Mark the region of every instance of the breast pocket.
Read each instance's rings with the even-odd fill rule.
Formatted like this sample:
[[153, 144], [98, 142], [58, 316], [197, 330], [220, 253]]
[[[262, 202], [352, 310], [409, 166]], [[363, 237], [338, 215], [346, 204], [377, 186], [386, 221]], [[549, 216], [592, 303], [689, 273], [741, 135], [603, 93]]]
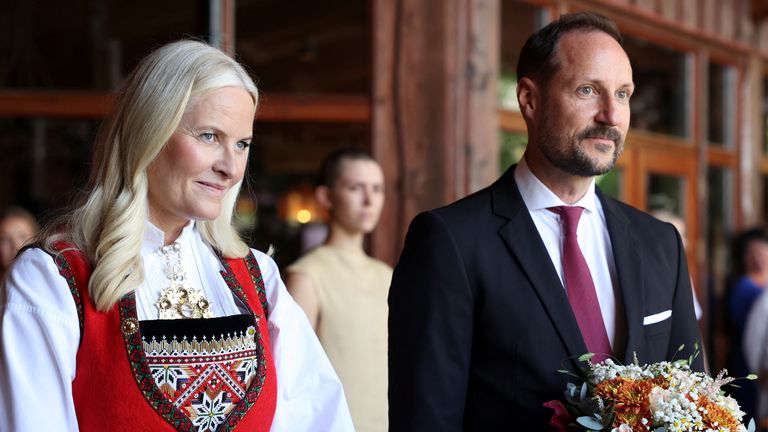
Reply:
[[669, 337], [671, 330], [672, 323], [671, 316], [671, 311], [646, 316], [643, 322], [644, 324], [643, 328], [645, 336], [646, 347], [650, 356], [647, 361], [661, 361], [665, 359], [669, 343]]
[[662, 321], [650, 324], [644, 325], [644, 330], [646, 338], [658, 337], [658, 336], [669, 333], [671, 329], [671, 319], [667, 319]]

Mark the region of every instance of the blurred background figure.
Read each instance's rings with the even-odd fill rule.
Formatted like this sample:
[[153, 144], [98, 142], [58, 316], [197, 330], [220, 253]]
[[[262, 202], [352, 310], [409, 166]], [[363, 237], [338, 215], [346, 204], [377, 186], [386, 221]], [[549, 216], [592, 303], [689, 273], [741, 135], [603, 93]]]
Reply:
[[39, 226], [34, 216], [27, 211], [19, 207], [9, 207], [0, 217], [0, 282], [4, 277], [6, 272], [19, 250], [39, 232]]
[[[726, 327], [731, 343], [726, 366], [731, 377], [745, 377], [750, 372], [745, 359], [747, 355], [746, 347], [743, 343], [747, 318], [755, 302], [764, 291], [768, 278], [768, 236], [762, 228], [753, 228], [743, 232], [734, 239], [732, 255], [732, 270], [729, 277], [726, 295], [726, 311], [725, 319]], [[729, 392], [740, 404], [748, 419], [755, 416], [757, 387], [753, 381], [742, 380], [738, 383], [739, 387], [731, 387]]]
[[306, 313], [343, 384], [356, 430], [362, 432], [387, 430], [387, 298], [392, 272], [390, 266], [367, 255], [364, 249], [364, 237], [376, 227], [384, 202], [384, 183], [382, 168], [367, 152], [353, 149], [342, 149], [330, 154], [323, 163], [316, 187], [316, 200], [329, 212], [329, 233], [323, 245], [316, 248], [287, 268], [286, 284], [289, 291]]
[[[672, 224], [680, 234], [683, 245], [687, 252], [688, 247], [687, 236], [687, 229], [685, 221], [678, 215], [667, 210], [659, 209], [650, 212], [650, 214], [658, 219]], [[693, 295], [694, 309], [697, 320], [701, 320], [703, 312], [692, 280], [691, 282], [691, 286], [693, 290]]]
[[768, 431], [768, 296], [763, 293], [758, 298], [752, 307], [747, 319], [742, 342], [744, 357], [750, 372], [758, 374], [756, 399], [755, 419], [761, 431]]

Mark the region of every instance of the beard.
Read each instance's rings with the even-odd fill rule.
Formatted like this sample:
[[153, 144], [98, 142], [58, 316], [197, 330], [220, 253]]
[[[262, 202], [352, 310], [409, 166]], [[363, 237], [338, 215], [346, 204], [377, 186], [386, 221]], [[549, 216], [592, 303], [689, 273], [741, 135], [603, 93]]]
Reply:
[[[573, 136], [565, 136], [558, 134], [555, 127], [544, 126], [540, 132], [541, 142], [540, 149], [545, 158], [554, 166], [569, 174], [582, 177], [592, 177], [604, 174], [611, 170], [614, 166], [623, 149], [624, 139], [618, 129], [600, 125], [586, 128]], [[598, 138], [611, 139], [614, 143], [611, 161], [602, 164], [597, 160], [589, 156], [580, 142], [588, 138]], [[600, 144], [595, 148], [602, 154], [612, 151], [609, 145]]]

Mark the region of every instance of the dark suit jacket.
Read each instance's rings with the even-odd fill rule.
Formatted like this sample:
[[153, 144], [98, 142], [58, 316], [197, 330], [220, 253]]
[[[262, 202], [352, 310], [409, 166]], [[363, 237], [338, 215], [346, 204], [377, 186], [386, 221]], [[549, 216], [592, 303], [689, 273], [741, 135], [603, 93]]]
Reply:
[[[389, 397], [390, 431], [482, 431], [547, 430], [552, 411], [542, 406], [545, 401], [562, 398], [567, 383], [577, 380], [557, 371], [564, 368], [577, 371], [576, 358], [587, 351], [562, 284], [515, 183], [512, 166], [495, 184], [448, 206], [420, 214], [412, 221], [400, 260], [394, 272], [389, 299]], [[630, 364], [635, 352], [641, 364], [688, 357], [699, 337], [685, 255], [680, 238], [673, 226], [598, 193], [606, 219], [618, 275], [617, 302], [624, 303], [624, 349], [614, 347], [616, 358]], [[671, 317], [655, 324], [643, 325], [644, 317], [671, 310]], [[694, 363], [694, 369], [702, 370], [701, 356]], [[682, 344], [685, 352], [675, 354]]]

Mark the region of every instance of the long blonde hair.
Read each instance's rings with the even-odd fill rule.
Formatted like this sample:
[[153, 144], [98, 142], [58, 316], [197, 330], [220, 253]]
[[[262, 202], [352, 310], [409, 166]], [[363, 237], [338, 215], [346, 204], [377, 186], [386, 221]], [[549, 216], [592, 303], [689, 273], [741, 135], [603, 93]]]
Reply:
[[[191, 98], [222, 87], [237, 87], [246, 89], [258, 105], [258, 90], [248, 74], [239, 63], [221, 51], [201, 42], [187, 40], [174, 42], [161, 47], [142, 60], [119, 91], [112, 112], [104, 121], [96, 138], [93, 162], [89, 183], [75, 207], [46, 230], [41, 237], [45, 248], [53, 253], [53, 243], [60, 240], [69, 241], [87, 256], [94, 267], [89, 283], [89, 292], [98, 310], [108, 310], [143, 281], [144, 275], [140, 254], [148, 212], [148, 187], [147, 170], [178, 126]], [[226, 257], [244, 257], [249, 251], [232, 224], [233, 211], [241, 185], [240, 181], [223, 196], [221, 213], [216, 219], [199, 223], [198, 227], [204, 240]]]

